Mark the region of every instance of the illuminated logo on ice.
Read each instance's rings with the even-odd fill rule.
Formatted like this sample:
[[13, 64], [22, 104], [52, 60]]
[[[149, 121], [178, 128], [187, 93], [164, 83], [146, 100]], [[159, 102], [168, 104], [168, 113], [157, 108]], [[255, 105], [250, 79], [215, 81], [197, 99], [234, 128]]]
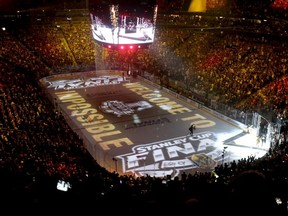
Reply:
[[113, 76], [107, 75], [108, 76], [90, 77], [85, 77], [74, 79], [65, 79], [61, 80], [47, 81], [48, 87], [46, 88], [54, 88], [55, 90], [62, 89], [68, 90], [75, 89], [85, 88], [98, 86], [107, 85], [118, 84], [124, 81], [124, 79], [122, 76], [114, 75]]
[[104, 112], [107, 113], [111, 113], [117, 116], [118, 117], [120, 117], [124, 115], [130, 115], [134, 113], [136, 112], [134, 111], [141, 111], [153, 107], [149, 102], [145, 101], [140, 101], [132, 103], [126, 103], [122, 101], [115, 100], [102, 102], [99, 106], [99, 109]]
[[132, 148], [132, 153], [117, 156], [117, 158], [122, 160], [123, 173], [133, 173], [137, 176], [143, 176], [147, 175], [161, 177], [168, 175], [177, 176], [181, 170], [185, 170], [199, 168], [209, 168], [213, 169], [216, 166], [219, 155], [219, 150], [215, 146], [216, 139], [214, 133], [210, 132], [197, 133], [193, 136], [185, 136], [162, 141], [148, 144], [138, 145]]

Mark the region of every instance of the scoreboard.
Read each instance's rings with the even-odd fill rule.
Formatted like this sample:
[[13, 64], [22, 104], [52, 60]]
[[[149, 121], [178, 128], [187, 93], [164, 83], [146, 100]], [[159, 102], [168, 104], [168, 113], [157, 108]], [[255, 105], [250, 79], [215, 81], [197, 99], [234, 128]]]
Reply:
[[98, 4], [90, 9], [91, 29], [93, 37], [96, 42], [106, 47], [117, 48], [125, 46], [129, 47], [134, 46], [139, 48], [140, 47], [148, 45], [154, 42], [154, 38], [156, 26], [157, 11], [158, 7], [155, 1], [144, 1], [136, 3], [129, 1], [119, 1], [114, 3], [106, 4]]

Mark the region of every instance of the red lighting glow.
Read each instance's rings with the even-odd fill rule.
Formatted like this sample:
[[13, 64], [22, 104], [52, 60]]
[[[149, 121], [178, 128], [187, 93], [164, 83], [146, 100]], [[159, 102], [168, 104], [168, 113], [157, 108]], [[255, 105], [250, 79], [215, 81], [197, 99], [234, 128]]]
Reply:
[[276, 0], [272, 3], [272, 7], [275, 8], [280, 9], [284, 9], [284, 10], [288, 9], [288, 1], [286, 0]]
[[108, 48], [108, 49], [121, 50], [135, 50], [144, 48], [147, 46], [133, 44], [127, 45], [123, 45], [107, 44], [102, 44], [102, 46]]

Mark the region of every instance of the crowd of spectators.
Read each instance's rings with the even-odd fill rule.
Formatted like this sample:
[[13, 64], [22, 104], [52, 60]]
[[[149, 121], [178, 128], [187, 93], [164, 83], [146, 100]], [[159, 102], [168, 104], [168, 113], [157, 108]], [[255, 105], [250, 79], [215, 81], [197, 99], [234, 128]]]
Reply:
[[[68, 125], [61, 113], [57, 111], [38, 84], [39, 78], [56, 73], [85, 71], [95, 67], [95, 56], [106, 56], [102, 67], [112, 67], [114, 62], [135, 63], [134, 67], [141, 72], [148, 71], [158, 78], [162, 85], [172, 88], [181, 93], [215, 100], [245, 110], [253, 110], [260, 112], [264, 108], [275, 112], [283, 118], [287, 118], [287, 43], [285, 38], [271, 38], [258, 32], [251, 34], [229, 31], [222, 29], [214, 31], [172, 28], [158, 28], [155, 43], [148, 49], [135, 54], [132, 59], [124, 55], [118, 55], [113, 52], [103, 55], [103, 48], [93, 42], [90, 31], [90, 22], [87, 16], [79, 17], [68, 20], [64, 17], [42, 16], [41, 20], [36, 19], [28, 23], [16, 23], [8, 27], [6, 31], [2, 31], [0, 37], [0, 154], [0, 173], [1, 211], [7, 210], [11, 213], [25, 213], [36, 214], [61, 212], [66, 213], [103, 211], [107, 213], [123, 213], [134, 216], [136, 212], [169, 214], [195, 212], [209, 215], [216, 212], [227, 215], [236, 210], [240, 213], [251, 215], [260, 214], [287, 215], [288, 184], [286, 171], [288, 167], [286, 131], [263, 158], [250, 157], [217, 166], [213, 173], [182, 174], [172, 180], [168, 176], [163, 179], [149, 176], [136, 178], [132, 176], [120, 176], [115, 172], [111, 173], [98, 165], [85, 148], [83, 142]], [[57, 184], [60, 179], [72, 186], [65, 192], [57, 189]], [[198, 18], [188, 24], [203, 27], [209, 27], [209, 19], [205, 20], [205, 24]]]

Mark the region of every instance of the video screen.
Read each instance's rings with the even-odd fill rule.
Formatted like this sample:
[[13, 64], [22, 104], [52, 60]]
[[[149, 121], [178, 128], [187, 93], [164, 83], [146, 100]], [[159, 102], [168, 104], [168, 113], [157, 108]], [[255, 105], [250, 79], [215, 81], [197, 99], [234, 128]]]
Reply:
[[102, 43], [114, 45], [136, 44], [148, 44], [153, 43], [154, 39], [155, 30], [157, 13], [157, 5], [152, 5], [141, 6], [131, 5], [130, 4], [128, 8], [127, 5], [114, 4], [112, 5], [105, 5], [95, 10], [90, 11], [91, 25], [93, 37], [97, 42]]

